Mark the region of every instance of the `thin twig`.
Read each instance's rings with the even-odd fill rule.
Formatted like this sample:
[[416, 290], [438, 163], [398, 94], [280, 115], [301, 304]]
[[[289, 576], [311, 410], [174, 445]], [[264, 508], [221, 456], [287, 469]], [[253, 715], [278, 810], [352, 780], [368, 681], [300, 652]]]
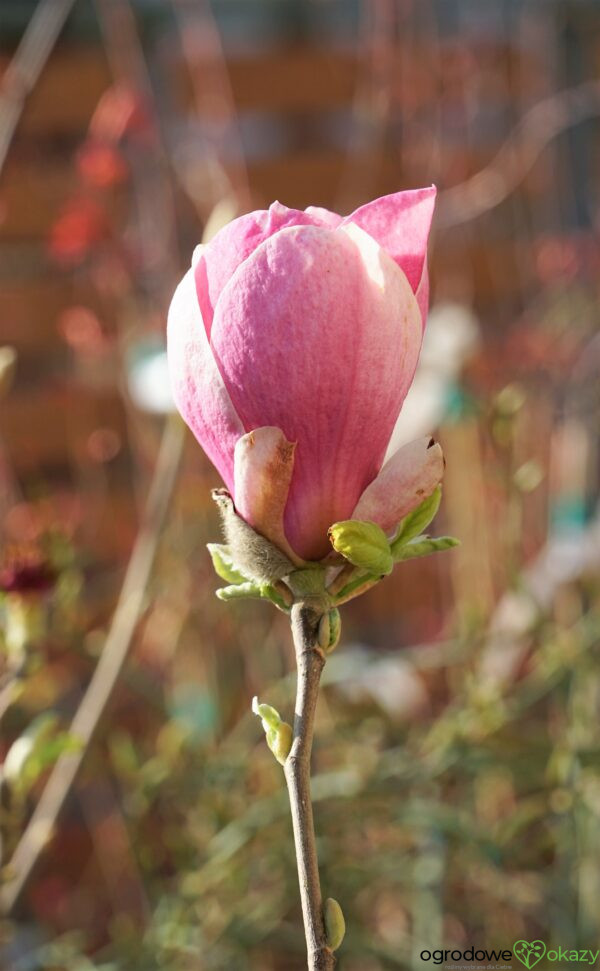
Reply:
[[297, 691], [292, 748], [285, 764], [285, 774], [290, 800], [305, 934], [307, 945], [309, 971], [331, 971], [335, 966], [335, 958], [326, 941], [310, 789], [310, 761], [314, 728], [314, 720], [321, 674], [325, 663], [324, 655], [317, 642], [317, 627], [323, 610], [309, 602], [298, 602], [292, 608], [291, 619], [297, 665]]
[[14, 55], [3, 76], [0, 91], [0, 172], [3, 167], [17, 126], [27, 98], [34, 87], [43, 69], [74, 4], [74, 0], [41, 0], [28, 23], [24, 34]]
[[489, 165], [465, 181], [441, 192], [439, 196], [436, 223], [438, 228], [447, 229], [474, 219], [497, 206], [507, 198], [527, 175], [546, 146], [563, 131], [588, 119], [600, 115], [600, 81], [592, 80], [572, 88], [561, 91], [535, 104], [523, 117], [507, 138]]
[[106, 709], [127, 658], [142, 610], [162, 528], [176, 481], [184, 440], [184, 426], [177, 418], [167, 421], [140, 529], [133, 548], [111, 626], [100, 658], [89, 685], [74, 716], [70, 731], [82, 744], [77, 751], [63, 754], [56, 763], [34, 812], [17, 846], [8, 866], [12, 876], [4, 886], [0, 900], [4, 913], [10, 913], [17, 903], [40, 855], [51, 838], [58, 817], [88, 751], [100, 720]]

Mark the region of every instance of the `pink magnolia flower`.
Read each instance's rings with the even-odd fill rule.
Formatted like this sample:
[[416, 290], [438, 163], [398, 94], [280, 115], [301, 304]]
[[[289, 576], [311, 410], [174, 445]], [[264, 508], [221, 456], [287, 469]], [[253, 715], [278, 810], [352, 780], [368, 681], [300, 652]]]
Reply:
[[223, 228], [208, 245], [196, 248], [192, 265], [177, 289], [168, 315], [168, 351], [172, 388], [178, 409], [228, 486], [240, 516], [294, 558], [320, 559], [330, 551], [326, 530], [334, 522], [350, 518], [375, 521], [389, 534], [404, 515], [430, 494], [443, 476], [442, 450], [427, 438], [402, 448], [381, 468], [390, 436], [416, 369], [428, 304], [427, 242], [435, 198], [435, 187], [389, 195], [364, 205], [345, 218], [318, 207], [295, 211], [280, 204], [242, 216]]

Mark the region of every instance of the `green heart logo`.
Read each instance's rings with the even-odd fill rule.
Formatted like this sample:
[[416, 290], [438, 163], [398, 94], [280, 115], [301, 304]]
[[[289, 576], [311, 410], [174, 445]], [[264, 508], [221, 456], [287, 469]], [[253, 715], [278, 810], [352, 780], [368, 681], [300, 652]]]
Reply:
[[513, 952], [518, 959], [524, 964], [526, 968], [531, 969], [542, 959], [546, 952], [546, 946], [544, 942], [540, 940], [530, 942], [523, 940], [519, 940], [513, 944]]

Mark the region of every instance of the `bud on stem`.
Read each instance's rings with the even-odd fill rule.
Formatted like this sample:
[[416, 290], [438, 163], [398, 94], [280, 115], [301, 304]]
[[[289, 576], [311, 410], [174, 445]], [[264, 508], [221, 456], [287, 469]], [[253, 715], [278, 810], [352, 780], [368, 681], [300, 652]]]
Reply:
[[284, 765], [291, 749], [293, 733], [290, 725], [282, 720], [278, 712], [271, 706], [265, 703], [260, 703], [255, 695], [252, 702], [252, 711], [262, 719], [262, 725], [265, 732], [268, 746], [280, 764]]

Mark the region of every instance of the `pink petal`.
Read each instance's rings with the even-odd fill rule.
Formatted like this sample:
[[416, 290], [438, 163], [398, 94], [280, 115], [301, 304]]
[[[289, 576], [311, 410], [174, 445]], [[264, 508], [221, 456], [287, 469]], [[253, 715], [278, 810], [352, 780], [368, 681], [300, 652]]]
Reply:
[[425, 320], [428, 298], [428, 287], [426, 275], [427, 244], [435, 203], [436, 187], [431, 187], [401, 192], [382, 197], [366, 204], [344, 219], [343, 224], [355, 223], [376, 240], [392, 257], [405, 273], [414, 292], [421, 288], [419, 301], [423, 318]]
[[173, 396], [178, 409], [212, 462], [216, 467], [230, 490], [233, 486], [233, 459], [235, 443], [244, 433], [244, 429], [220, 375], [208, 342], [196, 295], [194, 271], [190, 268], [177, 288], [169, 310], [167, 333], [169, 369]]
[[315, 225], [320, 225], [335, 229], [342, 223], [343, 217], [322, 207], [310, 206], [304, 210], [305, 214], [311, 217], [314, 221]]
[[288, 442], [280, 428], [269, 426], [255, 429], [240, 438], [235, 446], [234, 469], [234, 490], [236, 510], [246, 522], [285, 553], [294, 563], [298, 561], [285, 536], [283, 520], [294, 466], [295, 443]]
[[423, 326], [424, 329], [427, 318], [429, 307], [429, 274], [426, 260], [423, 265], [423, 269], [421, 279], [415, 293], [416, 299], [420, 309]]
[[332, 225], [337, 225], [342, 219], [325, 210], [311, 207], [304, 212], [287, 207], [275, 201], [268, 210], [257, 210], [233, 220], [221, 229], [203, 249], [194, 262], [198, 299], [209, 338], [212, 325], [215, 305], [223, 289], [236, 269], [260, 244], [283, 228], [301, 225], [331, 225], [333, 220], [338, 220]]
[[399, 449], [388, 461], [377, 476], [364, 491], [350, 518], [373, 522], [379, 525], [387, 535], [391, 535], [398, 525], [400, 520], [432, 493], [443, 477], [444, 461], [441, 447], [428, 436], [412, 442]]
[[234, 406], [247, 429], [269, 424], [281, 428], [288, 441], [297, 441], [294, 471], [285, 517], [285, 532], [296, 553], [311, 560], [328, 553], [327, 529], [333, 522], [348, 518], [365, 488], [378, 472], [399, 410], [412, 380], [420, 347], [422, 330], [419, 309], [405, 275], [373, 239], [354, 225], [335, 231], [313, 226], [286, 228], [262, 243], [238, 269], [222, 292], [215, 311], [211, 339], [214, 356]]

